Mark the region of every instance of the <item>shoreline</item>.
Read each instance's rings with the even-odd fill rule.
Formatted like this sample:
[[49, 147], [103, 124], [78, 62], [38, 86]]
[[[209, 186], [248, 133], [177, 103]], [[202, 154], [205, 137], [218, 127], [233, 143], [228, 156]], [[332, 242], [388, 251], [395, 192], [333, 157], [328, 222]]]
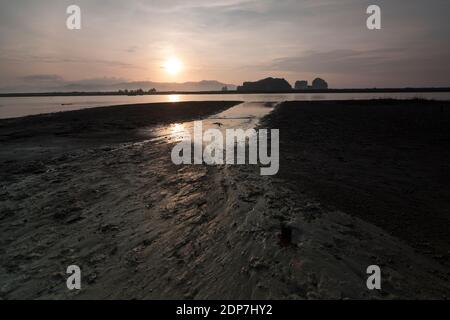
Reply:
[[450, 101], [450, 93], [441, 92], [439, 93], [423, 93], [419, 94], [411, 93], [374, 94], [366, 93], [353, 94], [349, 93], [333, 94], [334, 93], [318, 94], [310, 93], [305, 96], [293, 93], [289, 94], [251, 94], [247, 95], [235, 94], [221, 95], [223, 94], [201, 95], [167, 95], [145, 96], [117, 96], [103, 97], [99, 96], [90, 98], [73, 96], [63, 97], [38, 97], [6, 98], [0, 99], [0, 119], [13, 119], [28, 116], [88, 109], [93, 108], [124, 105], [168, 103], [202, 101], [218, 101], [265, 102], [302, 101], [326, 101], [343, 100], [341, 101], [354, 100], [362, 101], [371, 100], [386, 100], [390, 99], [399, 100], [408, 100], [415, 99], [435, 101]]

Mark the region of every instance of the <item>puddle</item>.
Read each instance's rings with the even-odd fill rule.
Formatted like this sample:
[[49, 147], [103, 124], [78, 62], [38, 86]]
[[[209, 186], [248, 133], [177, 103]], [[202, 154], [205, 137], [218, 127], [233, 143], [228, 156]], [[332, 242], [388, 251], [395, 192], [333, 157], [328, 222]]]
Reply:
[[[209, 117], [202, 120], [203, 127], [203, 131], [214, 128], [220, 130], [224, 133], [226, 129], [241, 129], [246, 130], [254, 128], [257, 126], [262, 118], [273, 110], [277, 103], [273, 102], [246, 102], [228, 109], [218, 114]], [[191, 122], [177, 123], [171, 125], [158, 128], [151, 130], [150, 135], [154, 137], [150, 141], [168, 140], [170, 142], [178, 142], [182, 141], [193, 134], [194, 121]]]

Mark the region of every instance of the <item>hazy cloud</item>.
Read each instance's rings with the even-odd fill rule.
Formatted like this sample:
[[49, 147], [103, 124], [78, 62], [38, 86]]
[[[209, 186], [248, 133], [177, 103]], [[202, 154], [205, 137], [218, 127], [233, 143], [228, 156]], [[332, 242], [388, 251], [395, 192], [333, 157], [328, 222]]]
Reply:
[[47, 82], [48, 83], [58, 83], [63, 82], [63, 78], [61, 76], [57, 75], [28, 75], [30, 76], [26, 76], [19, 78], [22, 80], [26, 82], [35, 83]]

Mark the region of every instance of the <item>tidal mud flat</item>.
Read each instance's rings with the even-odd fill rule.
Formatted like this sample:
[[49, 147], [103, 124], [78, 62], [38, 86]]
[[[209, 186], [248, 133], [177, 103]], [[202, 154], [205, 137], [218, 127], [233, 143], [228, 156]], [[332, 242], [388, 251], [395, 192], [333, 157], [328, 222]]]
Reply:
[[[212, 123], [218, 121], [215, 116], [237, 103], [204, 102], [103, 108], [64, 113], [55, 116], [43, 116], [0, 121], [1, 162], [0, 219], [0, 299], [329, 299], [412, 298], [445, 299], [450, 291], [448, 267], [441, 261], [414, 249], [410, 243], [388, 233], [382, 225], [375, 226], [362, 216], [347, 213], [308, 188], [296, 174], [290, 178], [286, 171], [275, 177], [261, 177], [256, 166], [175, 166], [170, 160], [171, 149], [178, 139], [164, 128], [202, 118]], [[294, 116], [284, 117], [284, 111], [292, 110], [281, 104], [261, 125], [281, 130], [281, 170], [290, 170], [302, 164], [295, 152], [306, 152], [295, 135], [287, 136], [283, 131], [295, 130], [299, 125]], [[366, 286], [366, 267], [377, 263], [382, 269], [382, 291], [369, 291]], [[66, 267], [75, 264], [82, 269], [82, 291], [68, 291], [66, 285]]]
[[327, 204], [379, 226], [413, 246], [416, 250], [437, 260], [446, 266], [450, 266], [450, 234], [448, 228], [450, 224], [450, 101], [409, 100], [372, 100], [362, 101], [286, 102], [264, 120], [271, 126], [279, 128], [282, 134], [280, 145], [283, 163], [279, 176]]

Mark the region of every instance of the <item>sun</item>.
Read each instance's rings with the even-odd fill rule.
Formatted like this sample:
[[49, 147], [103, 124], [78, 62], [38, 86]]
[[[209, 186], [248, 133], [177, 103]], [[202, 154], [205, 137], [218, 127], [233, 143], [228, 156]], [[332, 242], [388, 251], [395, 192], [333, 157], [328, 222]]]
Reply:
[[182, 62], [178, 59], [174, 57], [172, 57], [165, 61], [164, 66], [163, 66], [166, 71], [167, 72], [171, 75], [176, 75], [182, 70], [183, 66]]

